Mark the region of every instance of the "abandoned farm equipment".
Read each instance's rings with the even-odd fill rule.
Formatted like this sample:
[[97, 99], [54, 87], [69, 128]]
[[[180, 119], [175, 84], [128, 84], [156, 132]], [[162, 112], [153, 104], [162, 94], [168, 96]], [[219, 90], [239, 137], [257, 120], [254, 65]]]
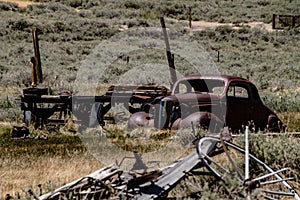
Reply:
[[[210, 178], [206, 179], [211, 186], [217, 182], [224, 182], [225, 185], [233, 181], [237, 183], [236, 187], [242, 187], [244, 189], [234, 194], [230, 194], [232, 198], [250, 198], [260, 194], [259, 198], [272, 199], [279, 199], [286, 198], [299, 200], [300, 198], [290, 182], [294, 179], [290, 175], [290, 169], [286, 168], [274, 170], [261, 160], [249, 153], [249, 143], [247, 137], [245, 136], [245, 149], [230, 142], [233, 137], [224, 130], [219, 137], [207, 136], [197, 139], [189, 154], [162, 168], [156, 167], [148, 167], [137, 152], [134, 152], [135, 163], [131, 169], [126, 171], [121, 168], [121, 164], [116, 163], [107, 166], [95, 172], [63, 186], [50, 193], [37, 195], [32, 191], [29, 192], [37, 199], [42, 200], [63, 199], [65, 198], [74, 199], [156, 199], [167, 198], [170, 191], [183, 180], [189, 176], [205, 176]], [[197, 197], [201, 198], [201, 188], [197, 188]], [[248, 135], [249, 129], [250, 128], [246, 127], [245, 135]]]
[[[23, 94], [21, 97], [21, 109], [24, 113], [24, 120], [27, 124], [33, 121], [35, 128], [45, 125], [54, 125], [65, 124], [67, 120], [75, 116], [78, 123], [87, 127], [90, 127], [94, 125], [98, 122], [101, 126], [105, 126], [105, 120], [113, 120], [113, 117], [105, 116], [111, 108], [113, 101], [123, 104], [130, 114], [143, 110], [147, 103], [155, 101], [156, 98], [160, 98], [169, 95], [170, 91], [166, 88], [162, 86], [121, 86], [119, 87], [110, 87], [106, 94], [99, 96], [76, 96], [66, 92], [61, 93], [57, 95], [48, 95], [48, 88], [28, 88], [23, 90]], [[96, 121], [91, 121], [91, 115], [96, 115]]]

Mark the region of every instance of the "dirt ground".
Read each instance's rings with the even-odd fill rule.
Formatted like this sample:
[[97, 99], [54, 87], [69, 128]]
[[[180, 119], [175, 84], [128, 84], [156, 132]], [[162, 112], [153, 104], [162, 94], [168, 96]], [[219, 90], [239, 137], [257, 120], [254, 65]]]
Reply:
[[239, 24], [238, 26], [234, 24], [230, 23], [223, 23], [213, 22], [197, 21], [193, 21], [192, 23], [192, 27], [193, 29], [202, 28], [214, 28], [223, 25], [223, 26], [226, 25], [232, 26], [232, 27], [237, 29], [243, 26], [250, 26], [251, 28], [255, 28], [264, 29], [268, 31], [272, 31], [272, 26], [271, 24], [267, 24], [262, 22], [254, 22]]
[[27, 5], [35, 4], [35, 2], [29, 1], [15, 0], [1, 0], [7, 2], [12, 2], [17, 3], [19, 7], [23, 8], [29, 6]]
[[[200, 31], [207, 28], [215, 28], [221, 26], [230, 26], [234, 29], [238, 29], [244, 27], [244, 26], [248, 26], [251, 28], [256, 28], [268, 31], [270, 32], [273, 31], [272, 26], [272, 24], [268, 24], [261, 22], [253, 22], [236, 24], [230, 23], [209, 22], [205, 21], [192, 21], [192, 26], [191, 31], [194, 32]], [[168, 20], [175, 22], [182, 22], [186, 24], [187, 24], [186, 29], [191, 29], [188, 27], [189, 21], [187, 20], [179, 20], [168, 18]]]

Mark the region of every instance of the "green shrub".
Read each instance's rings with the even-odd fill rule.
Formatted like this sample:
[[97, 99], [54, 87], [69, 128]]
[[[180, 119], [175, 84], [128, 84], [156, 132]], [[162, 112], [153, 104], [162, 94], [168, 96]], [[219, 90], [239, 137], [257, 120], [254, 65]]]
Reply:
[[33, 25], [24, 19], [22, 17], [20, 20], [14, 21], [10, 21], [9, 24], [12, 30], [15, 31], [22, 31], [26, 30]]
[[221, 35], [225, 35], [230, 34], [233, 30], [231, 26], [226, 25], [224, 26], [220, 26], [215, 29], [215, 31], [219, 32]]
[[142, 5], [139, 4], [138, 1], [132, 0], [128, 0], [124, 2], [124, 7], [127, 9], [140, 9]]
[[4, 75], [5, 75], [8, 70], [9, 69], [5, 66], [1, 64], [0, 65], [0, 81]]
[[62, 12], [66, 14], [67, 13], [71, 13], [75, 14], [75, 13], [74, 9], [70, 8], [70, 7], [58, 2], [49, 2], [51, 3], [34, 4], [27, 6], [25, 11], [28, 13], [30, 13], [36, 15], [45, 15], [50, 14], [55, 12], [58, 13]]
[[278, 112], [300, 112], [300, 94], [298, 93], [290, 92], [286, 94], [282, 93], [283, 94], [277, 94], [273, 92], [264, 92], [261, 98], [264, 102], [272, 108]]
[[5, 11], [12, 11], [10, 10], [14, 11], [17, 11], [19, 9], [18, 4], [11, 2], [0, 2], [0, 10]]
[[1, 101], [3, 102], [0, 102], [0, 109], [3, 108], [1, 109], [13, 108], [14, 107], [11, 101], [10, 102], [8, 95], [6, 98]]
[[285, 136], [268, 137], [261, 135], [252, 135], [249, 140], [251, 148], [251, 153], [274, 169], [281, 169], [287, 167], [291, 168], [291, 169], [299, 172], [296, 174], [299, 178], [300, 166], [300, 152], [299, 139], [287, 135]]
[[68, 1], [64, 1], [65, 4], [75, 8], [79, 7], [83, 5], [83, 1], [81, 0], [70, 0]]
[[0, 121], [11, 122], [16, 122], [14, 123], [22, 122], [21, 116], [21, 112], [19, 108], [15, 108], [15, 107], [13, 108], [0, 108]]
[[88, 8], [91, 8], [97, 6], [101, 5], [99, 4], [101, 3], [97, 0], [88, 0], [86, 4], [87, 9]]

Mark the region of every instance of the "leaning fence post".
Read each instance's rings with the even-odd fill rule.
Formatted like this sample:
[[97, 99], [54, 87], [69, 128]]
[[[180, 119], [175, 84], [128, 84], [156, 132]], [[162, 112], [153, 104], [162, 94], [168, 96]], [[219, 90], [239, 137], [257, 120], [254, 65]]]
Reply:
[[163, 34], [164, 38], [166, 47], [166, 51], [169, 67], [171, 77], [172, 85], [171, 83], [171, 88], [172, 88], [177, 79], [177, 77], [175, 67], [174, 60], [174, 56], [171, 52], [168, 36], [164, 19], [164, 17], [162, 17], [160, 18]]
[[38, 29], [34, 28], [32, 30], [33, 43], [34, 47], [35, 61], [35, 71], [37, 78], [40, 84], [41, 83], [43, 82], [43, 78], [42, 71], [40, 55], [39, 46], [39, 42], [38, 37], [37, 30]]

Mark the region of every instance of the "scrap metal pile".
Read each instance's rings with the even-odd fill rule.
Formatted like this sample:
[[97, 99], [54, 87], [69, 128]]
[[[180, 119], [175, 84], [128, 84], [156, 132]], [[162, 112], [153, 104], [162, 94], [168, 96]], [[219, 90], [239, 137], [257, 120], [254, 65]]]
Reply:
[[[208, 136], [198, 139], [194, 147], [190, 153], [185, 156], [162, 168], [153, 168], [147, 167], [142, 158], [137, 152], [133, 152], [136, 160], [131, 170], [124, 171], [118, 163], [112, 164], [59, 188], [52, 192], [39, 196], [31, 192], [35, 199], [45, 200], [48, 199], [153, 199], [166, 198], [169, 192], [186, 177], [192, 175], [209, 176], [214, 177], [216, 181], [222, 181], [226, 183], [229, 179], [238, 181], [241, 187], [245, 187], [246, 194], [239, 193], [238, 197], [245, 198], [257, 190], [266, 199], [275, 199], [290, 198], [300, 200], [299, 196], [290, 183], [294, 179], [289, 177], [284, 177], [290, 169], [284, 168], [277, 171], [272, 169], [265, 163], [254, 156], [244, 149], [228, 141], [228, 137], [221, 134], [221, 137], [210, 137]], [[249, 169], [249, 165], [242, 163], [240, 159], [245, 160], [251, 163], [255, 163], [255, 170]]]
[[66, 185], [50, 193], [38, 197], [38, 199], [58, 199], [63, 197], [68, 198], [70, 197], [83, 199], [153, 199], [164, 196], [186, 175], [186, 172], [191, 170], [200, 163], [196, 151], [166, 167], [154, 169], [145, 169], [134, 168], [129, 171], [124, 171], [116, 164], [112, 164]]

